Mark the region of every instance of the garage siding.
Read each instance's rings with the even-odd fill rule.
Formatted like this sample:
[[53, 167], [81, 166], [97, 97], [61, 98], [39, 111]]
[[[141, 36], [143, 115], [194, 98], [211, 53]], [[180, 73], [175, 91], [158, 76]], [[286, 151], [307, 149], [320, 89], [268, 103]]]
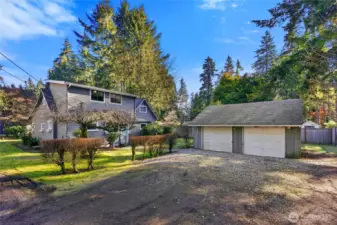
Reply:
[[285, 128], [283, 127], [278, 128], [262, 127], [244, 127], [244, 154], [263, 156], [268, 156], [281, 158], [285, 158]]
[[232, 152], [232, 128], [230, 127], [204, 127], [204, 136], [203, 140], [204, 148], [202, 148], [206, 150], [221, 151], [228, 152]]

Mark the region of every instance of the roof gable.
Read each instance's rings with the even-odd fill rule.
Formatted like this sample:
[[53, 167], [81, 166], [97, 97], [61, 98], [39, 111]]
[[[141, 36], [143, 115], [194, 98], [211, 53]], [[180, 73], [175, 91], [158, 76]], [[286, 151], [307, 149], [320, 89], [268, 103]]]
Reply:
[[156, 120], [157, 120], [157, 117], [155, 113], [148, 102], [145, 99], [141, 98], [140, 99], [136, 99], [135, 104], [135, 109], [136, 113], [140, 113], [137, 110], [140, 105], [146, 105]]
[[287, 125], [302, 125], [302, 102], [298, 99], [293, 99], [291, 100], [286, 100], [263, 102], [246, 103], [238, 104], [220, 105], [210, 106], [204, 109], [193, 121], [189, 122], [188, 126], [204, 126], [208, 125], [215, 126], [243, 126], [248, 125], [252, 126], [256, 125], [259, 126], [264, 125], [269, 126], [276, 125], [274, 126]]

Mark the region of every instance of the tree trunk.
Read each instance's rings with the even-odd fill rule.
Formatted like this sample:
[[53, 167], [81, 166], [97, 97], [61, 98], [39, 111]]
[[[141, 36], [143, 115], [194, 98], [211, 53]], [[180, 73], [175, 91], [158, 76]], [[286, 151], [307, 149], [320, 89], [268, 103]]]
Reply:
[[135, 159], [135, 152], [136, 146], [132, 146], [132, 161], [136, 160]]
[[78, 173], [78, 171], [76, 167], [76, 164], [77, 152], [73, 151], [75, 152], [72, 152], [72, 163], [73, 171], [74, 173]]
[[88, 153], [89, 153], [88, 162], [88, 170], [90, 170], [94, 169], [93, 165], [94, 151], [95, 150], [89, 150]]
[[66, 171], [64, 161], [64, 153], [66, 152], [62, 151], [59, 151], [58, 153], [59, 157], [59, 161], [58, 165], [59, 165], [61, 169], [61, 173], [64, 174], [66, 174]]

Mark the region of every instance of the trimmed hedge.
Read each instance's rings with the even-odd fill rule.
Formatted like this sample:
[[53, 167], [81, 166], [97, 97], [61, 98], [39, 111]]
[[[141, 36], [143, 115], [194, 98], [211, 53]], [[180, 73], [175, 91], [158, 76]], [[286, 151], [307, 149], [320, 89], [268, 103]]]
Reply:
[[[44, 158], [49, 159], [57, 164], [61, 169], [61, 171], [64, 175], [66, 172], [65, 167], [64, 154], [69, 151], [72, 155], [72, 164], [74, 172], [78, 172], [76, 168], [77, 157], [78, 153], [83, 152], [88, 152], [88, 170], [94, 169], [93, 166], [93, 162], [99, 148], [104, 142], [104, 138], [75, 138], [71, 139], [61, 139], [41, 140], [41, 148]], [[57, 153], [57, 157], [55, 157], [55, 153]]]
[[143, 159], [145, 158], [145, 154], [147, 149], [148, 149], [150, 156], [150, 157], [157, 156], [161, 154], [163, 145], [167, 140], [170, 135], [154, 135], [152, 136], [131, 136], [130, 139], [131, 144], [132, 148], [132, 160], [135, 160], [135, 155], [136, 147], [139, 146], [143, 146]]

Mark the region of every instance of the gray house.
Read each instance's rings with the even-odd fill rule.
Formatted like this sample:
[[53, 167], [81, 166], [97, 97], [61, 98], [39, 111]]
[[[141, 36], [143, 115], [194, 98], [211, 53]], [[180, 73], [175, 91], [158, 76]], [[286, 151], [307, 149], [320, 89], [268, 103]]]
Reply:
[[[34, 109], [30, 116], [32, 122], [31, 127], [33, 136], [43, 139], [64, 138], [72, 137], [75, 129], [79, 127], [79, 124], [53, 121], [53, 118], [51, 112], [56, 109], [59, 112], [65, 112], [73, 107], [77, 107], [81, 103], [87, 110], [101, 110], [118, 109], [133, 113], [135, 113], [136, 118], [136, 122], [134, 126], [131, 130], [126, 130], [124, 134], [122, 134], [124, 141], [128, 141], [127, 139], [129, 134], [135, 135], [139, 135], [142, 127], [149, 123], [153, 123], [157, 118], [146, 99], [138, 99], [136, 95], [84, 85], [69, 82], [50, 80], [48, 80], [46, 84], [46, 88], [42, 89], [40, 96]], [[101, 137], [106, 135], [104, 131], [98, 129], [94, 128], [88, 130], [88, 135], [91, 137]], [[95, 125], [100, 125], [101, 121], [97, 121]]]
[[192, 121], [187, 124], [191, 129], [191, 134], [194, 138], [194, 147], [199, 149], [208, 150], [230, 152], [244, 154], [263, 156], [268, 156], [282, 158], [296, 158], [300, 156], [301, 135], [302, 115], [302, 104], [301, 100], [288, 100], [237, 104], [209, 106], [203, 111]]

